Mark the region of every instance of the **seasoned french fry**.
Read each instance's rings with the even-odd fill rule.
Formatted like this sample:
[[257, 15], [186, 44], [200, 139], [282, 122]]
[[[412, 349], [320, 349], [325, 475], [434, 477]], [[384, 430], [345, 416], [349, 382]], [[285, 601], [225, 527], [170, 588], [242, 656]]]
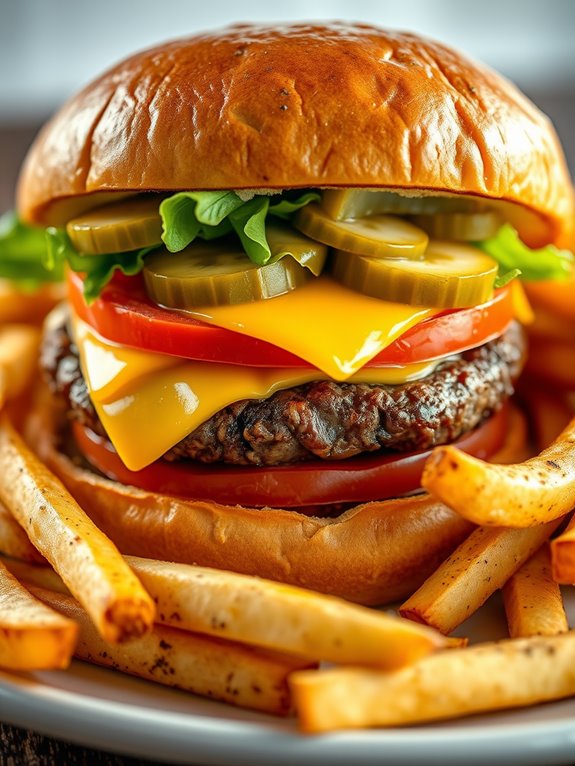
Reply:
[[551, 541], [551, 551], [552, 571], [553, 579], [560, 584], [575, 584], [575, 516], [573, 516], [564, 531]]
[[36, 548], [42, 553], [60, 575], [72, 593], [85, 607], [104, 639], [111, 643], [121, 642], [140, 635], [151, 628], [155, 612], [153, 603], [114, 545], [92, 522], [74, 500], [59, 480], [42, 464], [24, 444], [7, 419], [3, 418], [0, 424], [0, 498], [26, 532]]
[[399, 609], [403, 616], [434, 627], [443, 633], [448, 634], [483, 605], [490, 595], [503, 586], [512, 574], [535, 552], [557, 527], [561, 520], [556, 520], [545, 525], [523, 529], [478, 527]]
[[412, 662], [446, 644], [441, 635], [397, 617], [351, 604], [341, 599], [311, 592], [297, 587], [228, 572], [133, 557], [125, 558], [156, 603], [158, 621], [184, 629], [336, 663], [352, 663], [394, 668]]
[[493, 526], [528, 527], [544, 523], [564, 515], [575, 507], [575, 417], [552, 444], [538, 455], [522, 463], [509, 465], [494, 465], [470, 456], [451, 445], [435, 448], [426, 463], [422, 479], [422, 486], [439, 498], [463, 517], [477, 524]]
[[24, 531], [4, 505], [0, 501], [0, 552], [4, 554], [27, 562], [40, 564], [47, 563], [45, 559], [32, 544]]
[[17, 670], [63, 669], [68, 666], [74, 650], [78, 632], [77, 625], [71, 620], [54, 611], [32, 596], [4, 566], [0, 563], [0, 667]]
[[549, 636], [567, 632], [569, 628], [562, 598], [558, 584], [552, 578], [549, 545], [545, 544], [513, 574], [503, 587], [503, 598], [510, 636], [514, 638], [542, 635]]
[[[390, 669], [412, 662], [436, 649], [449, 645], [461, 645], [461, 639], [452, 641], [425, 627], [384, 613], [357, 606], [337, 598], [249, 576], [200, 567], [132, 557], [125, 558], [155, 602], [158, 622], [181, 629], [324, 661], [377, 666]], [[54, 591], [65, 592], [65, 586], [51, 568], [26, 565], [21, 562], [6, 560], [5, 564], [21, 581]]]
[[287, 680], [293, 671], [316, 666], [310, 661], [241, 645], [217, 638], [201, 636], [173, 628], [157, 626], [148, 634], [120, 647], [110, 646], [101, 639], [83, 609], [69, 596], [31, 587], [32, 593], [47, 604], [75, 621], [80, 626], [80, 635], [75, 654], [81, 659], [166, 685], [171, 686], [236, 705], [284, 716], [292, 711], [292, 705]]
[[395, 726], [464, 716], [476, 713], [530, 705], [575, 695], [575, 634], [571, 632], [559, 636], [510, 639], [496, 643], [482, 644], [459, 650], [439, 652], [423, 659], [413, 665], [388, 673], [368, 669], [346, 668], [294, 673], [290, 682], [302, 730], [309, 733], [327, 732], [335, 729], [380, 726]]

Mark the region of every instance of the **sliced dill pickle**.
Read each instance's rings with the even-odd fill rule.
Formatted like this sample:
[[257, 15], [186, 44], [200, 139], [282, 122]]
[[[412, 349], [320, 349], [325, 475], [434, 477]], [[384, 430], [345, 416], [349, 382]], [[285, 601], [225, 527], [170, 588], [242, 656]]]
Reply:
[[494, 236], [503, 223], [503, 219], [497, 212], [488, 210], [483, 212], [471, 213], [441, 213], [433, 215], [420, 215], [414, 218], [414, 223], [422, 228], [433, 238], [460, 241], [478, 241], [490, 238]]
[[143, 273], [148, 294], [158, 304], [172, 308], [187, 309], [195, 307], [236, 304], [272, 298], [290, 291], [304, 284], [313, 277], [309, 269], [301, 265], [293, 258], [287, 256], [264, 266], [255, 265], [240, 247], [220, 240], [208, 242], [196, 241], [180, 252], [173, 254], [164, 249], [154, 251], [146, 257]]
[[305, 236], [289, 225], [272, 221], [266, 221], [266, 237], [272, 253], [272, 263], [282, 258], [289, 256], [302, 266], [308, 268], [315, 276], [319, 276], [323, 268], [327, 254], [327, 246]]
[[428, 244], [428, 236], [424, 231], [405, 220], [391, 216], [372, 216], [350, 221], [335, 221], [317, 204], [311, 203], [299, 210], [293, 221], [293, 225], [309, 237], [332, 247], [352, 253], [378, 258], [387, 257], [417, 258], [423, 254]]
[[333, 220], [352, 220], [363, 217], [384, 214], [409, 215], [445, 213], [462, 213], [480, 211], [486, 205], [482, 200], [464, 196], [433, 195], [422, 191], [413, 190], [402, 193], [386, 190], [349, 188], [324, 190], [322, 194], [321, 207]]
[[339, 250], [332, 257], [332, 273], [335, 279], [354, 290], [376, 298], [412, 305], [431, 306], [441, 308], [457, 308], [483, 303], [491, 297], [499, 266], [492, 258], [476, 248], [456, 243], [437, 241], [431, 241], [423, 259], [378, 259], [354, 255]]
[[101, 254], [128, 251], [161, 244], [162, 224], [159, 212], [160, 200], [156, 197], [147, 197], [143, 198], [133, 198], [123, 202], [94, 209], [68, 222], [67, 232], [74, 246], [79, 252], [89, 254]]

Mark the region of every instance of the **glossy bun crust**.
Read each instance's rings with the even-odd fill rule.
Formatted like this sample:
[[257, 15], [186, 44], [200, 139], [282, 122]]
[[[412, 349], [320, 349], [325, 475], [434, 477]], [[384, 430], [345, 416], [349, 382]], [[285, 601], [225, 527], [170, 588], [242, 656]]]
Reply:
[[386, 32], [367, 25], [336, 24], [326, 27], [302, 25], [274, 28], [243, 25], [172, 42], [138, 54], [114, 67], [72, 99], [43, 130], [27, 158], [19, 186], [19, 209], [27, 221], [55, 222], [54, 201], [93, 192], [191, 189], [368, 186], [466, 193], [515, 202], [539, 214], [543, 220], [541, 241], [562, 241], [573, 219], [572, 189], [559, 143], [548, 119], [502, 77], [442, 45], [408, 34]]

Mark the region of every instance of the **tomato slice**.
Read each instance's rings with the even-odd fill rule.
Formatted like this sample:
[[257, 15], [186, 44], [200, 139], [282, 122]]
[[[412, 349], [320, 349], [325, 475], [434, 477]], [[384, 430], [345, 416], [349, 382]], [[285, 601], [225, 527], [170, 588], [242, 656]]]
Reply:
[[[68, 280], [70, 301], [77, 315], [104, 337], [120, 344], [190, 359], [265, 367], [311, 367], [309, 363], [289, 352], [269, 343], [197, 320], [183, 313], [157, 306], [147, 296], [141, 276], [129, 277], [117, 274], [92, 305], [87, 305], [83, 297], [81, 275], [69, 271]], [[503, 333], [514, 316], [512, 293], [508, 288], [503, 288], [489, 301], [476, 307], [444, 312], [424, 321], [410, 329], [366, 365], [370, 367], [400, 365], [429, 361], [472, 348], [494, 339]]]
[[[219, 464], [204, 464], [191, 461], [176, 463], [161, 459], [135, 473], [126, 468], [110, 443], [76, 421], [72, 428], [77, 445], [92, 466], [109, 478], [153, 492], [181, 497], [232, 505], [296, 508], [303, 513], [306, 506], [312, 508], [313, 515], [323, 515], [318, 507], [332, 504], [357, 503], [396, 497], [418, 489], [424, 464], [431, 451], [388, 455], [376, 454], [332, 462], [316, 460], [271, 468], [255, 466], [227, 466]], [[508, 426], [509, 408], [505, 405], [499, 412], [478, 428], [467, 434], [455, 443], [463, 450], [482, 459], [487, 459], [502, 446]]]

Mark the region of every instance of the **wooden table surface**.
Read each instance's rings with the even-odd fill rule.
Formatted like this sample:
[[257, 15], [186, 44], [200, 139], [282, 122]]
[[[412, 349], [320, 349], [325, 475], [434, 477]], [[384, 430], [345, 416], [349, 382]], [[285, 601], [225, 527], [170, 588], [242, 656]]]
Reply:
[[[151, 762], [85, 748], [0, 723], [0, 766], [108, 766], [145, 766]], [[14, 203], [14, 190], [19, 167], [29, 145], [38, 129], [38, 123], [33, 124], [0, 125], [0, 212], [12, 208]], [[569, 163], [575, 173], [575, 132], [572, 127], [575, 122], [575, 94], [549, 92], [530, 95], [554, 120], [565, 146]]]

